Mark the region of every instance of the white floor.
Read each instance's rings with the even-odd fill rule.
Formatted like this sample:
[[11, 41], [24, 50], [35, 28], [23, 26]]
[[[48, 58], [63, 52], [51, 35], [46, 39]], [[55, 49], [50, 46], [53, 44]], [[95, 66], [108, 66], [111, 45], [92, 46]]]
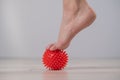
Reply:
[[65, 69], [64, 70], [56, 71], [50, 71], [44, 68], [40, 59], [0, 59], [0, 80], [120, 80], [120, 59], [97, 59], [89, 60], [91, 59], [85, 60], [77, 59], [69, 60], [69, 62]]

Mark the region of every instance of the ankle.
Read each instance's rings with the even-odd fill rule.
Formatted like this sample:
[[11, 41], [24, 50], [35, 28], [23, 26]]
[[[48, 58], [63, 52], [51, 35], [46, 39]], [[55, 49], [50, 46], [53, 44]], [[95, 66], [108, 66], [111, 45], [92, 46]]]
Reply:
[[64, 12], [73, 13], [78, 11], [79, 10], [79, 6], [77, 2], [75, 1], [77, 0], [64, 0], [63, 8], [64, 6], [63, 10], [64, 8]]
[[66, 13], [68, 13], [73, 15], [79, 12], [80, 11], [85, 10], [83, 9], [89, 8], [89, 6], [87, 2], [85, 1], [87, 0], [64, 0], [63, 8], [64, 6], [63, 10], [64, 8], [63, 12]]

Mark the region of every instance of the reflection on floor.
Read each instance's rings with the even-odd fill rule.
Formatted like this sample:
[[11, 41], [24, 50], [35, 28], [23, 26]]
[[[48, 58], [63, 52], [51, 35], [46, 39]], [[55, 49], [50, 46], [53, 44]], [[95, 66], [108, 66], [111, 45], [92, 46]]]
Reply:
[[67, 66], [64, 70], [56, 71], [50, 71], [44, 68], [40, 59], [0, 59], [0, 80], [120, 80], [120, 59], [97, 59], [87, 60], [73, 59], [69, 60], [69, 62]]

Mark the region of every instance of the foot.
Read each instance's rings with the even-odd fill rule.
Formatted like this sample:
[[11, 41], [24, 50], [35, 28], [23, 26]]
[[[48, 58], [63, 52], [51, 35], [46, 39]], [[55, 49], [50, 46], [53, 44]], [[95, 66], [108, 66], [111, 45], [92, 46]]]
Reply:
[[64, 6], [62, 22], [60, 28], [60, 30], [57, 42], [54, 43], [49, 45], [48, 46], [47, 48], [51, 50], [55, 50], [58, 49], [63, 50], [67, 48], [70, 44], [71, 40], [73, 39], [75, 35], [83, 29], [90, 25], [91, 24], [92, 24], [96, 17], [96, 14], [95, 13], [85, 0], [64, 0]]

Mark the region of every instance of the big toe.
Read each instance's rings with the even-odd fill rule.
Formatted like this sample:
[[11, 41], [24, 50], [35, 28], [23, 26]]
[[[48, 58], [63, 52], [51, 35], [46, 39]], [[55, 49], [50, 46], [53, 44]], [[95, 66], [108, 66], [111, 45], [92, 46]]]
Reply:
[[52, 51], [57, 49], [56, 45], [55, 44], [51, 46], [50, 49]]

